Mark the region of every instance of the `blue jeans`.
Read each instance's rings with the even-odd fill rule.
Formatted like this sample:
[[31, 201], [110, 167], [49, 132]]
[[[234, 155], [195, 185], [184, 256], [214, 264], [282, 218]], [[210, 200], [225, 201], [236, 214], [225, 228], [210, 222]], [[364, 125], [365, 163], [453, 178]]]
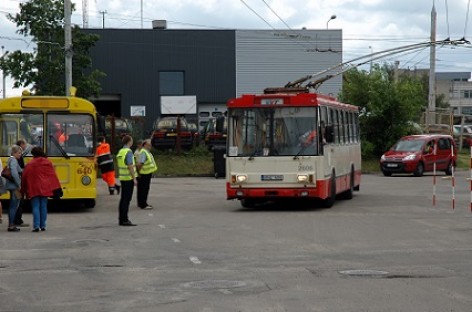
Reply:
[[46, 228], [47, 212], [47, 204], [48, 198], [43, 196], [37, 196], [31, 198], [31, 203], [33, 218], [33, 228], [35, 229], [42, 228]]
[[9, 226], [13, 226], [15, 223], [15, 217], [19, 206], [20, 200], [20, 198], [16, 198], [14, 190], [10, 190], [10, 195], [9, 214]]

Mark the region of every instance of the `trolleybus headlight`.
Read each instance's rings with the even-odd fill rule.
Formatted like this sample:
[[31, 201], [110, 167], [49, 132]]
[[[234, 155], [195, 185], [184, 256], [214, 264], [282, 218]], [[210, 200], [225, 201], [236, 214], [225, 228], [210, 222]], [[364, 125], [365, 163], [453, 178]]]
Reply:
[[81, 181], [82, 184], [86, 186], [91, 184], [91, 178], [88, 176], [82, 176]]
[[236, 175], [236, 179], [237, 183], [244, 183], [247, 179], [247, 175]]
[[302, 183], [307, 183], [309, 180], [309, 175], [297, 175], [297, 182]]

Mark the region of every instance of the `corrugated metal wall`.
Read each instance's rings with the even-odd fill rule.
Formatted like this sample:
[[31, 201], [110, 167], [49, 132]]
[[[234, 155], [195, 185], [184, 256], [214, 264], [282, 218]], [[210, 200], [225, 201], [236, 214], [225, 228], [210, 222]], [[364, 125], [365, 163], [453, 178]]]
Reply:
[[[287, 82], [296, 80], [307, 75], [318, 73], [342, 62], [342, 30], [282, 30], [278, 31], [242, 30], [236, 30], [236, 90], [237, 96], [247, 93], [262, 93], [266, 87], [283, 87]], [[339, 76], [326, 82], [320, 87], [319, 92], [337, 96], [342, 87], [342, 78]]]
[[119, 116], [130, 117], [130, 105], [146, 105], [146, 127], [150, 129], [154, 120], [160, 116], [159, 71], [184, 71], [184, 95], [197, 95], [197, 103], [226, 103], [228, 98], [234, 97], [235, 89], [234, 30], [173, 30], [133, 29], [87, 29], [86, 32], [99, 34], [100, 38], [91, 52], [93, 63], [93, 68], [105, 72], [107, 76], [101, 80], [103, 98], [110, 96], [121, 99], [121, 107], [115, 111], [120, 112]]
[[[342, 30], [283, 30], [279, 31], [259, 30], [187, 30], [167, 29], [163, 30], [143, 29], [86, 29], [85, 32], [98, 34], [100, 38], [91, 52], [93, 68], [105, 72], [107, 76], [101, 80], [102, 86], [102, 105], [116, 105], [115, 116], [130, 117], [130, 106], [146, 105], [146, 130], [151, 128], [154, 120], [160, 116], [159, 71], [183, 71], [185, 75], [184, 95], [196, 95], [198, 104], [223, 106], [228, 99], [246, 93], [262, 93], [266, 87], [278, 87], [307, 75], [319, 72], [342, 62]], [[340, 76], [324, 83], [319, 91], [326, 94], [337, 95], [341, 89], [342, 81]], [[107, 98], [119, 99], [108, 103]]]

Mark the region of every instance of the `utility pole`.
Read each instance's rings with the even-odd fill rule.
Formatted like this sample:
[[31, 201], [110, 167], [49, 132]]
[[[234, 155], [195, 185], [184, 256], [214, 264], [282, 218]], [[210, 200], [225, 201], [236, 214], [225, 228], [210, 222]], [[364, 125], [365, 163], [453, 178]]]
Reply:
[[[6, 78], [4, 69], [2, 67], [2, 88], [3, 98], [6, 98]], [[2, 54], [1, 58], [3, 59], [9, 52], [7, 50], [4, 54], [4, 47], [3, 45], [1, 46]]]
[[435, 70], [436, 48], [434, 42], [436, 42], [436, 24], [437, 16], [435, 8], [434, 1], [433, 2], [433, 7], [431, 13], [431, 35], [430, 58], [429, 86], [428, 109], [427, 119], [427, 123], [428, 129], [430, 124], [435, 124], [436, 96], [436, 87]]
[[104, 30], [105, 26], [105, 14], [107, 13], [106, 9], [105, 11], [100, 11], [100, 12], [102, 15], [102, 27]]
[[65, 52], [65, 92], [66, 96], [70, 96], [70, 89], [72, 86], [72, 46], [71, 23], [71, 0], [64, 0], [64, 17], [65, 25], [64, 23], [65, 43], [65, 48], [64, 46]]
[[141, 29], [143, 29], [143, 0], [141, 0]]

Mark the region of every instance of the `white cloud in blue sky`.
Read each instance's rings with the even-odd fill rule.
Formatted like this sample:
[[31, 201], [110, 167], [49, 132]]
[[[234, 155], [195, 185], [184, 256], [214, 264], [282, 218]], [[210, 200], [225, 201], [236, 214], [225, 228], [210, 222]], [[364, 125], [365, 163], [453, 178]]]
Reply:
[[[311, 29], [325, 29], [327, 22], [334, 13], [337, 17], [329, 22], [329, 29], [342, 29], [344, 60], [402, 45], [428, 41], [430, 36], [432, 0], [317, 0], [296, 2], [287, 0], [154, 0], [88, 0], [88, 19], [90, 28], [101, 28], [104, 18], [106, 28], [140, 28], [142, 23], [145, 28], [151, 28], [152, 20], [167, 20], [168, 28], [275, 29], [287, 30], [286, 23], [294, 30], [304, 27]], [[435, 5], [437, 13], [437, 39], [459, 39], [465, 35], [466, 39], [472, 40], [472, 26], [466, 24], [469, 0], [440, 1], [436, 0]], [[20, 0], [2, 0], [0, 6], [0, 44], [9, 50], [24, 49], [31, 49], [22, 36], [15, 33], [15, 26], [5, 18], [5, 13], [18, 13]], [[437, 50], [437, 71], [472, 71], [472, 49], [468, 47], [442, 47]], [[429, 66], [429, 49], [425, 49], [403, 56], [397, 56], [401, 66], [425, 68]], [[76, 6], [72, 21], [82, 27], [82, 0], [74, 2]], [[391, 58], [382, 61], [391, 62], [397, 59]]]

